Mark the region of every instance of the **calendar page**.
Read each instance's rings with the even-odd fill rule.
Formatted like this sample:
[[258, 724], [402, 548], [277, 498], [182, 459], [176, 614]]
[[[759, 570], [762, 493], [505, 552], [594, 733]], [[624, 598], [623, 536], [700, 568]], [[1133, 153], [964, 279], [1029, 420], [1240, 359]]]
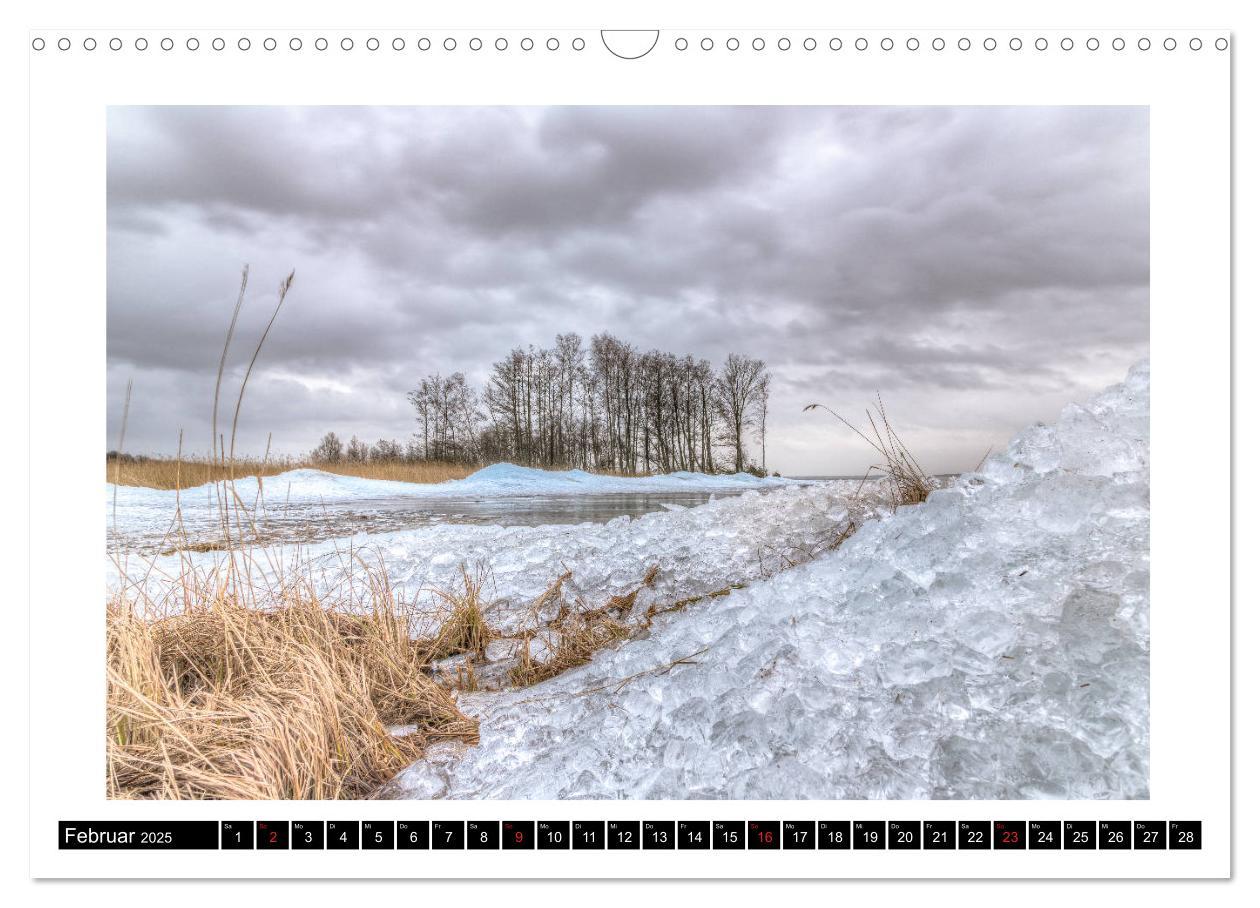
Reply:
[[29, 28], [31, 869], [35, 877], [1227, 878], [1231, 873], [1230, 643], [1231, 55], [1230, 27], [1055, 21], [1035, 26], [836, 23], [834, 16], [661, 19], [432, 16], [418, 8], [399, 21], [329, 28], [259, 16], [228, 26], [101, 14]]

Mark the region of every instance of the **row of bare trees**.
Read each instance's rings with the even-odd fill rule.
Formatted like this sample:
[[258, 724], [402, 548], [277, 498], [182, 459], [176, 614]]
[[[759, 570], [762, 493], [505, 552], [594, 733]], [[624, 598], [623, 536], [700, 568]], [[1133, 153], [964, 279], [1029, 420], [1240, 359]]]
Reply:
[[417, 439], [412, 439], [405, 447], [396, 440], [381, 439], [371, 446], [354, 436], [345, 444], [335, 432], [327, 432], [311, 453], [311, 460], [323, 463], [354, 462], [418, 462], [426, 459], [423, 455], [421, 446]]
[[530, 466], [571, 467], [631, 473], [684, 471], [765, 470], [765, 438], [771, 376], [762, 360], [732, 353], [716, 370], [707, 360], [656, 351], [642, 352], [607, 333], [594, 336], [587, 347], [576, 333], [558, 334], [553, 348], [516, 348], [491, 366], [487, 384], [479, 395], [461, 373], [426, 376], [408, 396], [416, 415], [417, 431], [406, 447], [382, 440], [370, 448], [354, 439], [345, 450], [332, 432], [312, 454], [317, 459], [381, 459], [436, 460], [476, 463], [507, 461]]

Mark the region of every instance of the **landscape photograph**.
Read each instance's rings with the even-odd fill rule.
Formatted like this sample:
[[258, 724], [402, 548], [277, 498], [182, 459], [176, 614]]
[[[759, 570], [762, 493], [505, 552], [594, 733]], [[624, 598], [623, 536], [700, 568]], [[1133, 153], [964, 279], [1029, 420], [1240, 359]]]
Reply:
[[1150, 281], [1149, 110], [1144, 107], [118, 107], [108, 109], [105, 426], [105, 796], [114, 799], [686, 800], [1143, 799], [1150, 798]]

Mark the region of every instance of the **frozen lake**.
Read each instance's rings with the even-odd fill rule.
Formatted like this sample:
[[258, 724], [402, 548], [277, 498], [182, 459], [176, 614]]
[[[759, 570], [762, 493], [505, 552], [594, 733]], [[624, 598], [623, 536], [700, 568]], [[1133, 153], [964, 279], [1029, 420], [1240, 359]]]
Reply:
[[[444, 525], [470, 524], [510, 527], [555, 525], [602, 524], [620, 516], [638, 517], [649, 513], [695, 507], [713, 500], [742, 494], [744, 490], [720, 490], [704, 492], [595, 493], [522, 496], [420, 498], [405, 496], [286, 503], [258, 509], [245, 534], [248, 539], [263, 544], [308, 543], [366, 533], [371, 534]], [[149, 556], [177, 548], [211, 549], [224, 537], [212, 508], [182, 508], [182, 534], [175, 530], [173, 509], [165, 525], [120, 520], [117, 529], [109, 528], [109, 546]]]
[[150, 555], [181, 549], [213, 550], [223, 544], [222, 503], [230, 493], [240, 504], [230, 508], [233, 540], [265, 544], [311, 543], [329, 539], [450, 525], [489, 525], [512, 527], [605, 523], [613, 519], [694, 507], [715, 499], [749, 492], [811, 484], [792, 479], [755, 477], [748, 474], [714, 475], [684, 472], [644, 477], [622, 477], [593, 474], [578, 470], [550, 471], [497, 463], [461, 480], [429, 485], [364, 479], [307, 469], [291, 471], [262, 479], [248, 477], [236, 480], [232, 494], [226, 484], [200, 486], [179, 492], [131, 487], [106, 486], [106, 523], [110, 550]]

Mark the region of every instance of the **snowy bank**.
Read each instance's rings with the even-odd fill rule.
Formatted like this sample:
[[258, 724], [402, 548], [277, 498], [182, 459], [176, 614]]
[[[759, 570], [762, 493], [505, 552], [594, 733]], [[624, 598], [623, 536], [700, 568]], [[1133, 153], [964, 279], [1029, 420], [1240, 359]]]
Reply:
[[[591, 663], [520, 692], [461, 695], [460, 707], [481, 720], [480, 746], [442, 745], [396, 780], [402, 796], [421, 798], [712, 798], [819, 799], [944, 798], [1148, 798], [1149, 727], [1149, 369], [1143, 365], [1085, 405], [1067, 407], [1056, 426], [1032, 426], [979, 471], [884, 520], [868, 521], [843, 547], [718, 599], [657, 619], [649, 636], [600, 653]], [[699, 539], [689, 556], [704, 558]]]
[[[427, 484], [359, 478], [312, 469], [293, 470], [260, 479], [253, 476], [235, 479], [234, 487], [243, 502], [253, 504], [257, 499], [272, 507], [288, 504], [393, 498], [473, 498], [688, 492], [723, 492], [780, 487], [802, 481], [774, 477], [760, 478], [747, 473], [716, 475], [683, 471], [642, 477], [604, 476], [579, 470], [553, 471], [499, 463], [484, 468], [463, 479]], [[176, 491], [106, 484], [106, 502], [112, 510], [116, 491], [120, 511], [136, 506], [175, 505]], [[215, 501], [215, 483], [184, 489], [179, 495], [185, 506]]]
[[[387, 508], [400, 515], [406, 506], [450, 505], [455, 502], [509, 503], [548, 499], [557, 501], [654, 494], [721, 495], [810, 484], [799, 480], [755, 477], [749, 474], [718, 475], [684, 472], [642, 477], [617, 477], [597, 475], [578, 470], [548, 471], [502, 463], [487, 467], [463, 479], [430, 484], [367, 479], [309, 469], [295, 470], [260, 479], [252, 476], [234, 480], [233, 488], [248, 517], [240, 522], [259, 530], [264, 538], [285, 534], [285, 527], [314, 520], [324, 526], [334, 522], [322, 518], [337, 508], [352, 508], [373, 518], [374, 529], [391, 529]], [[118, 538], [111, 540], [111, 549], [162, 550], [174, 547], [177, 506], [182, 527], [193, 544], [216, 540], [224, 485], [208, 484], [178, 491], [106, 484], [105, 504], [106, 526]], [[354, 532], [352, 522], [346, 521], [345, 530], [334, 535], [349, 536]], [[329, 535], [323, 526], [319, 536]]]

